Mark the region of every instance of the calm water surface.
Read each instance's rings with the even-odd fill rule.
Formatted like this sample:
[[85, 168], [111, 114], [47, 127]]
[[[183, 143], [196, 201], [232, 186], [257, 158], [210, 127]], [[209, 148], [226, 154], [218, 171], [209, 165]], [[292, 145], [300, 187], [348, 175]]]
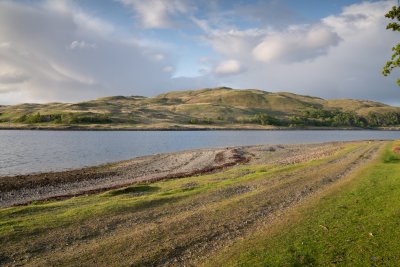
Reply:
[[31, 173], [36, 172], [62, 170], [118, 161], [144, 155], [185, 150], [196, 148], [218, 147], [261, 144], [288, 144], [315, 143], [331, 141], [342, 141], [374, 139], [400, 139], [400, 132], [396, 131], [131, 131], [30, 131], [0, 130], [0, 176]]

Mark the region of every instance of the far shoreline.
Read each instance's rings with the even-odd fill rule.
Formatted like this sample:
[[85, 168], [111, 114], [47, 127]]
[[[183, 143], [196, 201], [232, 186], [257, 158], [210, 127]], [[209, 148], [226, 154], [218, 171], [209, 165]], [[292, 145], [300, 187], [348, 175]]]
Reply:
[[140, 128], [118, 127], [113, 128], [111, 127], [101, 127], [93, 126], [95, 127], [85, 126], [63, 126], [59, 127], [43, 126], [34, 126], [30, 125], [28, 126], [0, 126], [0, 130], [14, 130], [37, 131], [400, 131], [400, 127], [378, 127], [374, 128], [344, 127], [271, 127], [202, 127], [149, 127]]

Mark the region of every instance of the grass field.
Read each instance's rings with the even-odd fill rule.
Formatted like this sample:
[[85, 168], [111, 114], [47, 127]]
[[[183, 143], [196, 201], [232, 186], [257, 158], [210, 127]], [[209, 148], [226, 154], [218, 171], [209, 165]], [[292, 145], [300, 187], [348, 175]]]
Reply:
[[94, 195], [77, 197], [61, 201], [39, 202], [24, 206], [0, 209], [0, 265], [61, 266], [121, 266], [159, 265], [260, 266], [285, 266], [324, 265], [371, 266], [394, 265], [399, 261], [400, 183], [400, 157], [391, 150], [396, 142], [349, 142], [334, 153], [319, 159], [291, 164], [278, 163], [264, 165], [250, 164], [238, 166], [218, 173], [137, 185]]
[[346, 266], [397, 266], [400, 262], [400, 234], [399, 230], [400, 222], [400, 156], [392, 151], [392, 144], [388, 144], [382, 154], [375, 162], [347, 180], [334, 186], [321, 198], [313, 199], [300, 208], [281, 218], [279, 223], [260, 230], [247, 240], [240, 242], [234, 246], [215, 255], [211, 265], [217, 264], [227, 266], [331, 266], [335, 265]]

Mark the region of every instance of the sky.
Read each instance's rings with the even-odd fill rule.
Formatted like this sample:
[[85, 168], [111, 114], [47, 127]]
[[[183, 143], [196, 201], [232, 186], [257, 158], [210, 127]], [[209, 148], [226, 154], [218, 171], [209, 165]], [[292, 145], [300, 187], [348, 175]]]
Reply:
[[377, 1], [343, 0], [327, 1], [313, 0], [42, 0], [0, 0], [0, 104], [59, 102], [74, 102], [115, 95], [132, 95], [153, 96], [173, 90], [185, 90], [224, 86], [241, 89], [259, 89], [272, 92], [283, 91], [326, 98], [345, 98], [368, 99], [400, 106], [400, 88], [395, 81], [399, 74], [398, 70], [388, 77], [381, 76], [383, 64], [390, 58], [392, 46], [400, 41], [400, 34], [385, 29], [388, 22], [384, 15], [398, 1], [392, 0]]

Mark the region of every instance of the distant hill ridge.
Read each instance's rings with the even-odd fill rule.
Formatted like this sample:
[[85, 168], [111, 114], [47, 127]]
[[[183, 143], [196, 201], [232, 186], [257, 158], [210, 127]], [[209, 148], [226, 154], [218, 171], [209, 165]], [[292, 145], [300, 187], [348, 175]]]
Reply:
[[162, 94], [155, 97], [131, 96], [116, 96], [104, 97], [89, 101], [74, 103], [25, 104], [6, 106], [0, 106], [0, 127], [6, 125], [32, 125], [56, 127], [73, 125], [83, 126], [97, 125], [98, 127], [127, 126], [135, 128], [160, 128], [181, 127], [202, 128], [254, 126], [259, 127], [269, 125], [285, 127], [321, 126], [338, 127], [344, 126], [363, 127], [391, 126], [400, 124], [400, 108], [377, 102], [365, 100], [343, 99], [327, 100], [317, 97], [307, 96], [286, 92], [268, 92], [256, 89], [239, 90], [226, 87], [184, 91], [174, 91]]

